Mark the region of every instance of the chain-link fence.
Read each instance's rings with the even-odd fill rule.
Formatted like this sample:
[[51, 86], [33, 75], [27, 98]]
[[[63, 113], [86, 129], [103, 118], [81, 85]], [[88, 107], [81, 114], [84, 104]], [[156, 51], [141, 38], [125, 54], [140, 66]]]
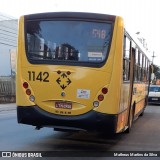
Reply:
[[6, 103], [15, 102], [15, 96], [16, 98], [15, 94], [16, 96], [15, 91], [15, 78], [11, 77], [0, 77], [0, 103]]

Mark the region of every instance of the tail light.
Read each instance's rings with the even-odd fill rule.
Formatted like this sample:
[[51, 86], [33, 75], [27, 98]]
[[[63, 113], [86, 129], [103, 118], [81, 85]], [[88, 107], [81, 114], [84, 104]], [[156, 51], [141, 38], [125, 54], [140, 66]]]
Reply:
[[23, 86], [26, 90], [28, 88], [28, 84], [29, 83], [25, 82], [24, 81]]
[[24, 91], [26, 91], [26, 95], [30, 96], [29, 97], [29, 99], [32, 103], [33, 102], [35, 101], [35, 97], [32, 95], [31, 94], [31, 90], [27, 87], [29, 87], [29, 85], [26, 81], [25, 83], [24, 81], [23, 86], [26, 90]]
[[102, 87], [102, 92], [103, 94], [107, 94], [108, 92], [108, 88], [104, 87], [103, 89]]
[[108, 93], [108, 88], [104, 87], [103, 89], [102, 87], [101, 94], [98, 95], [98, 101], [103, 101], [104, 99], [104, 95]]
[[31, 95], [31, 90], [29, 89], [27, 89], [26, 92], [27, 95]]
[[100, 101], [103, 101], [104, 99], [104, 97], [101, 93], [98, 97], [99, 102]]

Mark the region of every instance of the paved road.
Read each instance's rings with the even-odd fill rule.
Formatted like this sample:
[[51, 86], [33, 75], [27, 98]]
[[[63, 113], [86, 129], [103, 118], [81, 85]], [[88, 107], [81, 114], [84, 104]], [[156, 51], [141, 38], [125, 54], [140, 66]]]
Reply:
[[[160, 120], [160, 106], [156, 105], [147, 107], [144, 115], [134, 122], [133, 128], [131, 134], [125, 134], [123, 133], [112, 136], [113, 135], [106, 135], [94, 133], [87, 133], [83, 132], [73, 133], [66, 133], [54, 131], [50, 128], [44, 128], [40, 130], [35, 130], [33, 126], [25, 125], [17, 123], [15, 105], [16, 104], [8, 105], [8, 109], [4, 110], [2, 109], [2, 105], [0, 105], [0, 151], [55, 151], [62, 152], [62, 155], [66, 151], [72, 151], [73, 153], [78, 152], [82, 153], [86, 153], [86, 151], [90, 153], [95, 153], [95, 152], [99, 153], [103, 151], [147, 151], [160, 151], [160, 126], [159, 128]], [[160, 158], [153, 158], [158, 160]], [[105, 157], [101, 157], [102, 160]], [[148, 160], [151, 158], [149, 156]], [[90, 157], [87, 158], [90, 159]]]
[[0, 113], [4, 112], [5, 111], [17, 110], [16, 109], [16, 104], [14, 103], [10, 103], [8, 104], [0, 104]]

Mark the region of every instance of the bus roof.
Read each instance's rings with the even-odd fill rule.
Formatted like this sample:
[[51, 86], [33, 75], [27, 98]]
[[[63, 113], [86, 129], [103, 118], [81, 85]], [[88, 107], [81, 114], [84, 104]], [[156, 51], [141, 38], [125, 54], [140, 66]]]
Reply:
[[97, 13], [77, 12], [50, 12], [46, 13], [41, 13], [26, 15], [24, 15], [27, 20], [39, 19], [43, 19], [58, 18], [76, 18], [91, 19], [104, 20], [108, 20], [115, 21], [116, 16], [114, 15], [103, 14]]

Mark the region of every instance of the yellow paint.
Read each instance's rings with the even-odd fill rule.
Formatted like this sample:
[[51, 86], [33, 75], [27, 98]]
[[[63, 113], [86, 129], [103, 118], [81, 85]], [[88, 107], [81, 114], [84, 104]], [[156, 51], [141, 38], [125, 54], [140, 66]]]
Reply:
[[128, 115], [127, 110], [123, 111], [122, 113], [118, 114], [118, 118], [117, 129], [116, 131], [117, 133], [122, 131], [124, 129], [125, 125], [128, 120], [127, 115]]
[[[37, 105], [48, 112], [55, 113], [54, 104], [55, 100], [69, 101], [73, 101], [73, 106], [72, 115], [76, 115], [83, 114], [93, 109], [98, 112], [106, 113], [111, 114], [118, 114], [119, 110], [120, 91], [122, 80], [121, 74], [122, 66], [122, 43], [120, 40], [123, 36], [123, 25], [121, 17], [117, 17], [115, 24], [113, 35], [112, 44], [107, 62], [102, 68], [93, 68], [73, 66], [45, 65], [34, 65], [29, 63], [26, 58], [25, 48], [23, 47], [25, 44], [24, 35], [20, 33], [24, 33], [24, 20], [23, 16], [20, 20], [19, 31], [19, 41], [18, 45], [19, 47], [18, 52], [17, 74], [17, 105], [22, 106], [26, 106]], [[71, 82], [64, 91], [66, 96], [62, 98], [61, 94], [63, 90], [60, 86], [56, 81], [60, 76], [57, 72], [59, 70], [65, 73], [70, 70], [71, 74], [67, 77], [71, 80]], [[29, 81], [28, 71], [33, 72], [37, 75], [40, 72], [49, 72], [49, 83], [43, 83], [39, 81]], [[25, 94], [25, 90], [23, 89], [22, 85], [25, 81], [29, 83], [32, 94], [36, 97], [35, 103], [29, 102], [29, 97]], [[100, 102], [100, 106], [94, 109], [93, 102], [97, 100], [98, 95], [101, 94], [101, 91], [106, 85], [108, 89], [108, 93], [103, 97], [105, 97], [103, 102]], [[90, 99], [81, 99], [77, 98], [77, 89], [85, 89], [90, 91]], [[66, 80], [62, 79], [60, 83], [66, 85]], [[118, 87], [113, 87], [116, 85]], [[75, 107], [80, 106], [82, 107]]]

